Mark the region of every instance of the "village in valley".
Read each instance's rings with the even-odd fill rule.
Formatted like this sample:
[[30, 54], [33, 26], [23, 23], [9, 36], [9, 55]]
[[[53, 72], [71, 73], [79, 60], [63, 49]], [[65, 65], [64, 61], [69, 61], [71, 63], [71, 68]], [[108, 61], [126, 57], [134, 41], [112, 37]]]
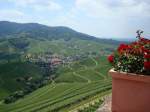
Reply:
[[88, 58], [90, 55], [83, 54], [81, 55], [67, 56], [67, 57], [53, 53], [49, 52], [44, 53], [46, 54], [36, 55], [38, 56], [29, 54], [26, 56], [26, 58], [28, 61], [29, 62], [33, 63], [41, 67], [41, 68], [45, 68], [52, 69], [58, 67], [59, 65], [66, 66], [74, 61], [78, 61], [79, 60]]
[[[65, 67], [70, 65], [72, 63], [76, 61], [78, 61], [86, 59], [90, 57], [94, 57], [99, 56], [99, 54], [95, 52], [90, 52], [90, 51], [86, 53], [82, 54], [78, 54], [70, 56], [65, 56], [54, 53], [53, 53], [49, 51], [50, 52], [44, 52], [46, 53], [36, 55], [34, 54], [27, 54], [25, 57], [27, 61], [27, 62], [32, 63], [37, 65], [42, 69], [45, 74], [46, 79], [51, 80], [54, 78], [55, 78], [55, 72], [58, 67], [61, 66]], [[33, 78], [31, 77], [27, 78], [30, 80]]]

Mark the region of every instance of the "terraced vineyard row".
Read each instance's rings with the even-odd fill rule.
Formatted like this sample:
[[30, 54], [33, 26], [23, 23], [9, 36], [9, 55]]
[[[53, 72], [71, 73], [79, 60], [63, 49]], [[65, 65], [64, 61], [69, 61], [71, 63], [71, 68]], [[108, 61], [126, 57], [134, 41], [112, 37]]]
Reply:
[[[61, 73], [56, 80], [54, 84], [50, 84], [44, 87], [37, 90], [14, 103], [10, 104], [0, 104], [0, 112], [58, 112], [62, 110], [65, 111], [64, 109], [70, 108], [70, 107], [75, 105], [80, 102], [89, 98], [95, 95], [102, 93], [111, 89], [111, 81], [110, 79], [106, 74], [104, 69], [103, 72], [99, 72], [101, 71], [101, 64], [106, 65], [108, 64], [104, 61], [100, 61], [106, 59], [103, 57], [99, 58], [101, 59], [96, 60], [95, 58], [91, 58], [82, 62], [77, 62], [65, 68], [65, 69], [66, 70], [62, 72], [64, 69], [60, 69], [59, 73]], [[105, 67], [105, 69], [109, 69], [109, 67]], [[82, 65], [82, 67], [81, 67], [77, 65]]]

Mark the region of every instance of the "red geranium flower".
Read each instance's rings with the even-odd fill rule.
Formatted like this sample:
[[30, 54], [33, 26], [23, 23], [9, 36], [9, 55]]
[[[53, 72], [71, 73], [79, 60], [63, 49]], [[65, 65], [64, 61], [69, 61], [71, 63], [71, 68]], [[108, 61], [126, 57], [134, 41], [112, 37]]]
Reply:
[[142, 37], [141, 36], [139, 40], [144, 42], [145, 40], [146, 42], [146, 39]]
[[119, 44], [121, 45], [118, 47], [118, 52], [121, 53], [123, 52], [121, 51], [128, 50], [132, 47], [129, 45], [123, 44]]
[[150, 43], [150, 40], [145, 38], [141, 37], [139, 41], [144, 43], [147, 44], [145, 43]]
[[144, 58], [149, 59], [150, 59], [150, 54], [146, 54], [145, 53]]
[[108, 61], [111, 63], [115, 62], [114, 61], [114, 56], [113, 55], [109, 55], [108, 57]]
[[131, 45], [134, 46], [140, 44], [136, 41], [134, 42], [132, 42]]
[[148, 75], [150, 75], [150, 40], [142, 37], [141, 37], [136, 41], [131, 43], [121, 44], [120, 44], [117, 50], [113, 55], [108, 56], [108, 60], [113, 66], [116, 71], [130, 72], [133, 73]]
[[150, 51], [150, 50], [149, 50], [142, 46], [141, 48], [144, 53], [149, 53]]
[[150, 62], [144, 62], [144, 67], [146, 70], [150, 70]]

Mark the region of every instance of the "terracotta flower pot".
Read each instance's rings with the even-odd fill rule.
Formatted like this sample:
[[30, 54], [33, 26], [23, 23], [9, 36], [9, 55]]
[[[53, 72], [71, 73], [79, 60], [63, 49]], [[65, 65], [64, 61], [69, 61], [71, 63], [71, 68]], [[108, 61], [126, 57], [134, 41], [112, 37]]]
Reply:
[[150, 112], [150, 76], [138, 75], [130, 73], [118, 72], [111, 70], [110, 69], [109, 73], [112, 77], [112, 112]]

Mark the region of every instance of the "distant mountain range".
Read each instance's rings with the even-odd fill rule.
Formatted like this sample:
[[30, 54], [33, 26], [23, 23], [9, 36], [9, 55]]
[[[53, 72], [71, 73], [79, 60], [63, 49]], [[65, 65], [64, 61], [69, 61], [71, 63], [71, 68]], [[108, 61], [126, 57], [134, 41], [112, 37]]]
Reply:
[[18, 23], [6, 21], [0, 21], [0, 53], [3, 54], [3, 57], [7, 55], [8, 53], [11, 54], [17, 53], [18, 54], [22, 53], [26, 55], [27, 53], [35, 54], [47, 52], [49, 51], [55, 53], [62, 55], [66, 55], [83, 54], [90, 52], [95, 52], [99, 53], [100, 52], [104, 52], [105, 55], [114, 50], [114, 49], [122, 42], [110, 39], [102, 39], [92, 36], [82, 33], [76, 31], [70, 28], [61, 26], [57, 27], [52, 27], [36, 23]]
[[98, 41], [106, 43], [118, 44], [118, 41], [115, 41], [111, 39], [100, 39], [93, 36], [92, 36], [78, 32], [70, 28], [61, 26], [56, 27], [52, 27], [36, 23], [18, 23], [6, 21], [0, 21], [0, 39], [8, 38], [12, 38], [17, 37], [27, 36], [31, 38], [40, 39], [46, 39], [51, 40], [60, 39], [71, 40], [69, 39], [75, 38], [83, 40], [91, 40]]

